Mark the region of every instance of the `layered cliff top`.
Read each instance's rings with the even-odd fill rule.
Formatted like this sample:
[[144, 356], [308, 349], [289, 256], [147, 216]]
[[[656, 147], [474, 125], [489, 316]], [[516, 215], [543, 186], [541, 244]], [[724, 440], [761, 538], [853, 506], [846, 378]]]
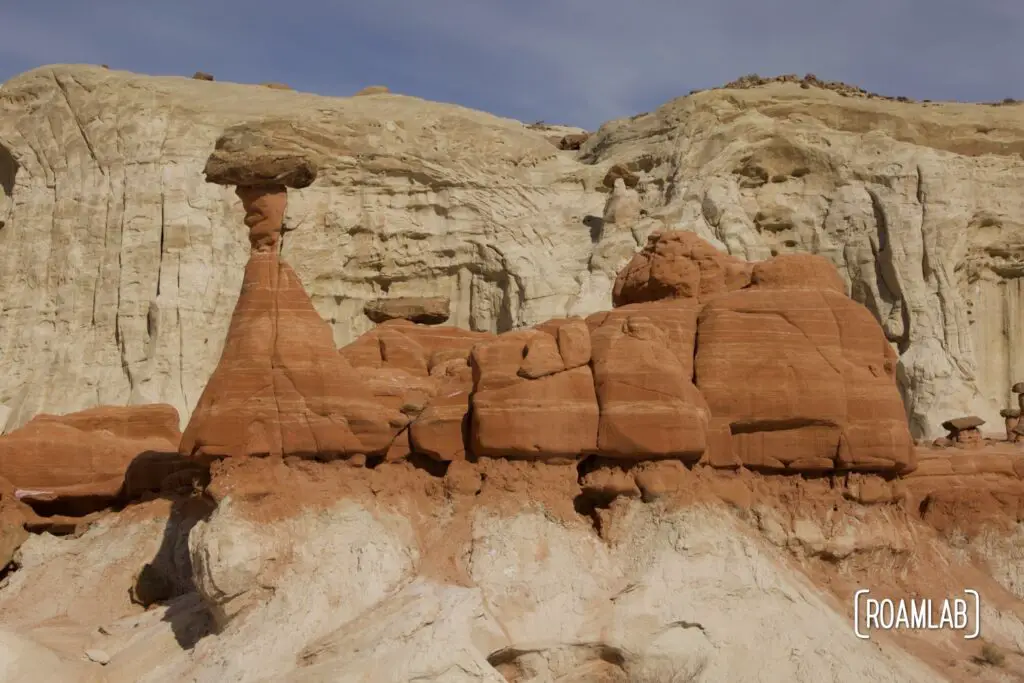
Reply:
[[[190, 118], [200, 123], [233, 116], [242, 121], [283, 118], [295, 125], [293, 132], [311, 152], [321, 145], [344, 158], [334, 160], [338, 166], [349, 166], [355, 161], [369, 164], [392, 149], [416, 147], [424, 165], [432, 158], [442, 161], [488, 163], [495, 165], [533, 163], [555, 157], [546, 138], [552, 130], [569, 131], [569, 127], [532, 126], [463, 107], [387, 92], [351, 98], [329, 97], [254, 84], [244, 84], [169, 76], [154, 77], [88, 65], [54, 65], [39, 68], [13, 78], [0, 86], [0, 139], [10, 144], [18, 140], [22, 117], [50, 104], [50, 96], [62, 97], [73, 111], [86, 139], [92, 129], [99, 133], [106, 117], [89, 115], [101, 109], [139, 108], [151, 111], [160, 104], [172, 104], [172, 109], [157, 118]], [[697, 115], [711, 114], [725, 124], [749, 111], [799, 127], [820, 125], [840, 132], [883, 134], [899, 141], [969, 156], [985, 154], [1020, 155], [1024, 148], [1024, 103], [999, 103], [913, 102], [876, 95], [845, 84], [786, 76], [773, 78], [745, 77], [724, 86], [674, 99], [655, 111], [606, 123], [588, 146], [583, 160], [598, 161], [596, 152], [627, 130], [647, 143], [651, 132], [668, 128], [675, 131]], [[193, 142], [168, 134], [162, 153], [173, 154], [175, 147]], [[104, 161], [101, 140], [88, 140], [91, 154]], [[403, 120], [403, 130], [392, 138], [386, 119]], [[283, 142], [289, 138], [286, 130], [276, 130]], [[379, 137], [366, 137], [376, 129]]]
[[[366, 304], [391, 297], [442, 297], [450, 299], [450, 324], [479, 331], [502, 331], [565, 315], [586, 315], [608, 307], [614, 275], [655, 229], [688, 229], [747, 261], [807, 250], [824, 255], [838, 268], [850, 295], [871, 310], [900, 354], [900, 375], [915, 437], [939, 437], [942, 421], [973, 413], [995, 424], [1012, 399], [1009, 388], [1024, 375], [1024, 361], [1012, 351], [1024, 343], [1024, 320], [1002, 314], [1018, 308], [1018, 288], [1002, 285], [1024, 275], [1024, 106], [896, 102], [818, 81], [747, 81], [677, 99], [649, 113], [609, 122], [572, 152], [551, 144], [556, 130], [388, 92], [339, 99], [269, 87], [174, 77], [151, 77], [87, 66], [37, 68], [0, 88], [0, 223], [0, 366], [0, 413], [9, 412], [8, 431], [42, 411], [67, 412], [104, 402], [161, 401], [173, 404], [186, 421], [214, 366], [245, 253], [245, 241], [229, 218], [235, 198], [229, 189], [203, 186], [200, 173], [220, 133], [238, 124], [274, 127], [274, 143], [318, 159], [319, 177], [290, 203], [284, 251], [341, 346], [372, 327]], [[623, 178], [626, 198], [606, 208], [614, 178]]]

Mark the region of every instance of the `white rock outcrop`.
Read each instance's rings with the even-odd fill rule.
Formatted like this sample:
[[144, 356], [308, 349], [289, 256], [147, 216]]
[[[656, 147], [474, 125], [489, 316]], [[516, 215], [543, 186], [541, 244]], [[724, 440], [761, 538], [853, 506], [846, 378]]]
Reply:
[[[0, 607], [24, 606], [11, 614], [22, 636], [0, 630], [0, 641], [9, 644], [7, 671], [37, 674], [73, 669], [72, 650], [101, 649], [110, 657], [100, 678], [98, 664], [74, 675], [92, 674], [107, 683], [188, 680], [197, 682], [314, 681], [559, 682], [706, 681], [938, 681], [938, 673], [890, 643], [858, 640], [836, 603], [787, 565], [779, 552], [719, 507], [698, 507], [672, 512], [635, 501], [621, 507], [605, 542], [585, 523], [560, 523], [540, 509], [505, 515], [478, 509], [472, 519], [469, 543], [456, 551], [468, 574], [461, 581], [445, 580], [425, 568], [427, 549], [418, 542], [412, 519], [394, 510], [350, 500], [276, 521], [253, 522], [227, 498], [207, 521], [199, 522], [189, 538], [196, 584], [205, 604], [217, 611], [218, 632], [186, 644], [182, 634], [205, 615], [195, 609], [194, 593], [150, 610], [114, 619], [88, 616], [89, 593], [59, 590], [60, 603], [74, 615], [55, 636], [51, 620], [30, 620], [29, 604], [52, 610], [53, 600], [31, 596], [42, 567], [32, 560], [11, 576], [11, 584], [0, 596]], [[132, 558], [141, 557], [138, 527], [119, 521], [42, 551], [43, 540], [34, 536], [23, 552], [33, 557], [45, 554], [51, 571], [73, 572], [84, 546], [106, 549], [92, 570], [110, 592], [131, 577]]]
[[[823, 253], [841, 268], [854, 296], [876, 313], [901, 356], [900, 373], [914, 435], [936, 436], [944, 419], [974, 413], [996, 425], [1013, 381], [1024, 379], [1024, 360], [1013, 352], [1024, 342], [1024, 217], [1023, 106], [910, 104], [854, 98], [792, 84], [704, 92], [668, 103], [653, 113], [607, 123], [578, 153], [557, 151], [545, 130], [459, 107], [390, 94], [336, 99], [251, 85], [141, 76], [84, 65], [37, 68], [0, 88], [0, 406], [10, 409], [7, 431], [42, 411], [62, 413], [98, 404], [167, 402], [179, 409], [184, 425], [216, 362], [238, 290], [246, 246], [231, 188], [206, 185], [200, 173], [217, 137], [228, 125], [270, 119], [290, 121], [298, 143], [320, 158], [323, 169], [315, 185], [290, 197], [285, 253], [342, 345], [373, 325], [361, 311], [368, 301], [394, 296], [449, 297], [452, 325], [496, 331], [609, 307], [613, 275], [651, 230], [660, 227], [692, 229], [751, 260], [794, 249]], [[620, 211], [638, 224], [598, 230], [611, 187], [603, 181], [613, 163], [634, 173], [641, 210]]]

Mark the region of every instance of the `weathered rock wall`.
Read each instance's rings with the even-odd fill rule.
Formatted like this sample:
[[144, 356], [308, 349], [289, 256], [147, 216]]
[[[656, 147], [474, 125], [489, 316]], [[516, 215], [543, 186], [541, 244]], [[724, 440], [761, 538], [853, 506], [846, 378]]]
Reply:
[[[901, 355], [899, 368], [915, 434], [937, 435], [941, 420], [971, 411], [996, 424], [1021, 361], [1011, 353], [1021, 342], [1020, 274], [1024, 269], [1024, 201], [1017, 191], [1024, 179], [1024, 108], [969, 105], [915, 105], [853, 98], [793, 84], [708, 92], [671, 102], [652, 114], [609, 123], [577, 153], [558, 151], [541, 131], [476, 111], [394, 95], [341, 99], [235, 84], [141, 76], [91, 67], [63, 66], [36, 70], [6, 83], [0, 91], [0, 416], [8, 410], [7, 430], [41, 411], [64, 412], [99, 404], [168, 402], [187, 420], [219, 356], [247, 251], [232, 191], [203, 183], [201, 169], [222, 129], [241, 122], [270, 118], [292, 121], [293, 141], [325, 161], [315, 185], [292, 195], [284, 251], [341, 346], [373, 326], [362, 310], [366, 302], [391, 296], [439, 296], [451, 299], [451, 325], [497, 332], [566, 315], [584, 315], [609, 307], [613, 276], [655, 227], [694, 229], [747, 259], [800, 249], [825, 254], [839, 267], [853, 296], [878, 316]], [[612, 163], [621, 164], [643, 210], [635, 224], [601, 223], [610, 186], [602, 181]]]
[[638, 186], [653, 215], [722, 242], [730, 252], [753, 260], [794, 250], [822, 253], [839, 267], [852, 297], [866, 305], [880, 321], [900, 355], [901, 381], [914, 433], [935, 435], [939, 416], [975, 412], [997, 423], [994, 409], [1011, 401], [1009, 387], [1024, 369], [1015, 353], [1022, 343], [1020, 277], [1024, 269], [1024, 201], [1018, 189], [1024, 181], [1024, 107], [947, 104], [904, 104], [846, 97], [792, 84], [737, 91], [715, 91], [677, 100], [648, 115], [607, 124], [585, 147], [585, 161], [614, 162], [639, 170]]

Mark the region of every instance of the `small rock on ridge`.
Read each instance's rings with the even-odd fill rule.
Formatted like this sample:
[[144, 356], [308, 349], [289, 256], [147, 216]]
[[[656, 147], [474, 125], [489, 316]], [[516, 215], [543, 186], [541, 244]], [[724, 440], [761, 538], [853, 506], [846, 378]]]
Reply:
[[436, 325], [446, 322], [450, 316], [450, 300], [445, 297], [400, 297], [396, 298], [377, 299], [366, 304], [363, 311], [369, 319], [378, 324], [391, 320], [402, 319], [421, 324]]

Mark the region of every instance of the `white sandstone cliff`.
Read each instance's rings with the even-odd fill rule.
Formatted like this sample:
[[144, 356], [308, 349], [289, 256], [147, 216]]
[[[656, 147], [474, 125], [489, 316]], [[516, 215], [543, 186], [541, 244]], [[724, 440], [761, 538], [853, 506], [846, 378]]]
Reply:
[[[824, 253], [840, 267], [855, 297], [875, 312], [901, 354], [901, 377], [915, 435], [934, 436], [941, 421], [970, 411], [998, 424], [1012, 382], [1024, 379], [1024, 361], [1014, 354], [1024, 337], [1020, 276], [1024, 270], [1024, 161], [1024, 107], [908, 104], [842, 97], [838, 93], [790, 84], [706, 92], [670, 102], [654, 113], [608, 123], [578, 153], [557, 151], [541, 130], [472, 110], [396, 95], [337, 99], [239, 84], [141, 76], [80, 65], [37, 68], [0, 88], [0, 413], [10, 410], [7, 431], [41, 411], [66, 412], [101, 403], [169, 402], [187, 419], [219, 355], [247, 251], [231, 189], [204, 184], [201, 170], [216, 138], [228, 125], [264, 119], [292, 120], [295, 134], [284, 142], [307, 147], [324, 165], [316, 184], [291, 196], [285, 253], [342, 345], [373, 325], [361, 312], [365, 301], [390, 296], [448, 296], [452, 302], [451, 325], [499, 331], [567, 314], [583, 314], [609, 307], [613, 276], [653, 228], [690, 228], [749, 259], [797, 249]], [[617, 162], [634, 173], [642, 209], [638, 225], [600, 229], [609, 190], [604, 174]]]
[[[1018, 680], [1024, 665], [1024, 624], [1020, 598], [987, 567], [1009, 558], [1015, 539], [994, 525], [985, 557], [971, 557], [898, 505], [861, 505], [827, 483], [669, 468], [680, 479], [647, 480], [645, 499], [620, 497], [587, 517], [574, 511], [580, 492], [576, 467], [494, 461], [481, 467], [455, 462], [441, 478], [402, 462], [373, 469], [269, 459], [224, 463], [214, 481], [219, 504], [195, 496], [144, 502], [104, 516], [75, 538], [34, 535], [19, 549], [15, 569], [0, 579], [0, 680], [111, 683], [183, 681], [202, 683], [417, 681], [443, 683], [661, 683], [755, 681], [905, 682]], [[969, 586], [983, 595], [982, 643], [954, 631], [872, 632], [870, 641], [857, 638], [852, 628], [852, 591], [866, 586], [880, 595], [949, 595]], [[998, 667], [975, 661], [984, 642], [1007, 654]]]

